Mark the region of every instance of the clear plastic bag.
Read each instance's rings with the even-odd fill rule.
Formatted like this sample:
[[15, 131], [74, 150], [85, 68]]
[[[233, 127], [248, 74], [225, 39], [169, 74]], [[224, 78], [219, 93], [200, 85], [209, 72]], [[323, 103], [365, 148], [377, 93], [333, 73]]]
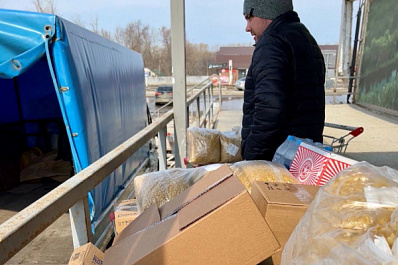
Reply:
[[231, 169], [234, 173], [239, 179], [250, 193], [252, 185], [254, 181], [276, 182], [289, 183], [297, 183], [296, 179], [293, 176], [284, 166], [269, 161], [261, 160], [257, 160], [253, 161], [243, 161], [234, 163], [229, 165]]
[[140, 213], [154, 203], [159, 207], [170, 200], [201, 179], [208, 171], [203, 168], [196, 168], [186, 169], [176, 168], [157, 172], [153, 172], [137, 176], [134, 180], [135, 195], [136, 195], [138, 209]]
[[366, 162], [360, 162], [342, 171], [319, 190], [316, 197], [290, 237], [284, 249], [282, 256], [282, 264], [373, 264], [398, 264], [397, 242], [398, 224], [398, 171], [385, 167], [376, 167]]
[[241, 139], [240, 134], [234, 131], [231, 131], [227, 132], [221, 132], [220, 135], [220, 144], [221, 150], [220, 159], [220, 163], [230, 163], [240, 161], [242, 161], [241, 150]]
[[219, 131], [212, 129], [201, 128], [195, 127], [189, 127], [187, 130], [187, 149], [188, 161], [192, 164], [198, 165], [196, 164], [204, 165], [216, 163], [220, 162], [220, 135]]

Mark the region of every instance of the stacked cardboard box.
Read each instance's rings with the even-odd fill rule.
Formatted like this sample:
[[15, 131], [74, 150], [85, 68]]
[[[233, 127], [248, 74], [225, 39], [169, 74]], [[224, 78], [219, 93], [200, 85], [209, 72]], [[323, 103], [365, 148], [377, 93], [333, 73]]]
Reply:
[[138, 212], [136, 199], [128, 199], [130, 200], [126, 200], [118, 201], [116, 202], [114, 208], [114, 213], [115, 223], [114, 221], [115, 232], [116, 236], [118, 234], [128, 225], [134, 220], [138, 217], [139, 213]]
[[255, 182], [253, 186], [251, 195], [261, 213], [271, 228], [282, 248], [282, 250], [272, 255], [272, 261], [274, 265], [279, 265], [281, 262], [281, 257], [283, 248], [297, 225], [315, 196], [320, 186], [317, 186], [282, 183], [260, 182]]
[[75, 249], [70, 258], [68, 265], [94, 265], [92, 264], [102, 265], [104, 260], [104, 253], [91, 243], [87, 243], [87, 244]]
[[273, 233], [256, 206], [252, 198], [238, 179], [226, 165], [225, 165], [203, 177], [199, 182], [198, 182], [167, 203], [158, 208], [154, 205], [148, 208], [120, 233], [115, 239], [113, 245], [105, 252], [104, 263], [108, 265], [135, 264], [257, 264], [278, 251], [280, 246]]

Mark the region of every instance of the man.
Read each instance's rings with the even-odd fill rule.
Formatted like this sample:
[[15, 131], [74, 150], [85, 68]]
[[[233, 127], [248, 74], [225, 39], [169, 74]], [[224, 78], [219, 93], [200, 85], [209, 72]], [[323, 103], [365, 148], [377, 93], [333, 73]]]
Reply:
[[309, 138], [317, 142], [323, 142], [322, 136], [325, 114], [325, 94], [324, 90], [325, 72], [325, 66], [323, 56], [318, 45], [305, 26], [301, 23], [297, 13], [293, 11], [292, 0], [244, 0], [244, 15], [247, 22], [246, 31], [251, 33], [254, 37], [255, 43], [255, 48], [246, 79], [244, 97], [242, 128], [242, 157], [247, 160], [272, 160], [278, 146], [290, 135], [302, 138]]

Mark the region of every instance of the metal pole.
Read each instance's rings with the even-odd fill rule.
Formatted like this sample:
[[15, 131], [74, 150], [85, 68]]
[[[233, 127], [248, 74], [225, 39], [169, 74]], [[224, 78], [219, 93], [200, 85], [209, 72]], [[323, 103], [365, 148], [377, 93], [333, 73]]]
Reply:
[[199, 127], [200, 127], [200, 98], [199, 96], [196, 100], [196, 108], [197, 122], [196, 126]]
[[348, 76], [349, 72], [348, 65], [349, 67], [349, 59], [351, 51], [351, 36], [353, 4], [353, 2], [349, 0], [342, 0], [342, 16], [340, 32], [340, 38], [338, 56], [338, 74], [344, 77]]
[[167, 157], [166, 142], [167, 130], [167, 126], [166, 126], [159, 131], [158, 136], [159, 146], [158, 144], [159, 152], [159, 170], [163, 170], [167, 169]]
[[207, 124], [206, 120], [207, 116], [206, 113], [207, 109], [206, 98], [206, 90], [204, 90], [202, 95], [203, 95], [204, 112], [204, 128], [206, 128]]
[[79, 201], [73, 206], [69, 209], [70, 218], [72, 235], [74, 249], [75, 249], [89, 242], [92, 242], [92, 235], [90, 227], [91, 222], [90, 221], [89, 209], [88, 204], [88, 199], [86, 195], [82, 200]]
[[356, 28], [355, 33], [354, 44], [352, 56], [352, 61], [350, 69], [350, 76], [348, 90], [347, 98], [347, 102], [348, 104], [350, 103], [349, 100], [352, 92], [352, 88], [354, 76], [356, 60], [357, 48], [358, 42], [358, 38], [360, 26], [361, 11], [362, 7], [361, 2], [359, 5], [357, 16]]
[[172, 54], [172, 63], [174, 82], [173, 107], [175, 122], [174, 120], [175, 136], [175, 162], [176, 167], [180, 167], [184, 166], [184, 159], [186, 156], [186, 130], [188, 126], [187, 119], [186, 88], [186, 53], [185, 46], [185, 0], [170, 0], [171, 18], [171, 32]]

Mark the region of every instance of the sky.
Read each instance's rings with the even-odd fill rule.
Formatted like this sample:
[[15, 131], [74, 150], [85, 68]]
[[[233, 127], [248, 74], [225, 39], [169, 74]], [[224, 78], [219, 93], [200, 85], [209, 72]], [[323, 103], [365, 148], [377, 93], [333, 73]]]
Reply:
[[[90, 29], [93, 22], [97, 17], [99, 27], [114, 33], [116, 26], [125, 27], [128, 23], [140, 20], [143, 24], [151, 26], [155, 30], [164, 26], [170, 29], [170, 0], [54, 0], [58, 15], [73, 22], [77, 19], [81, 21]], [[186, 38], [192, 43], [204, 43], [209, 45], [210, 49], [215, 49], [219, 47], [239, 44], [250, 45], [254, 43], [252, 36], [245, 31], [245, 20], [243, 16], [243, 0], [185, 0], [185, 16]], [[294, 9], [298, 13], [301, 20], [306, 26], [320, 45], [329, 44], [338, 44], [341, 19], [342, 0], [293, 0]], [[32, 0], [0, 0], [0, 8], [35, 11]], [[354, 3], [354, 13], [357, 9]]]

